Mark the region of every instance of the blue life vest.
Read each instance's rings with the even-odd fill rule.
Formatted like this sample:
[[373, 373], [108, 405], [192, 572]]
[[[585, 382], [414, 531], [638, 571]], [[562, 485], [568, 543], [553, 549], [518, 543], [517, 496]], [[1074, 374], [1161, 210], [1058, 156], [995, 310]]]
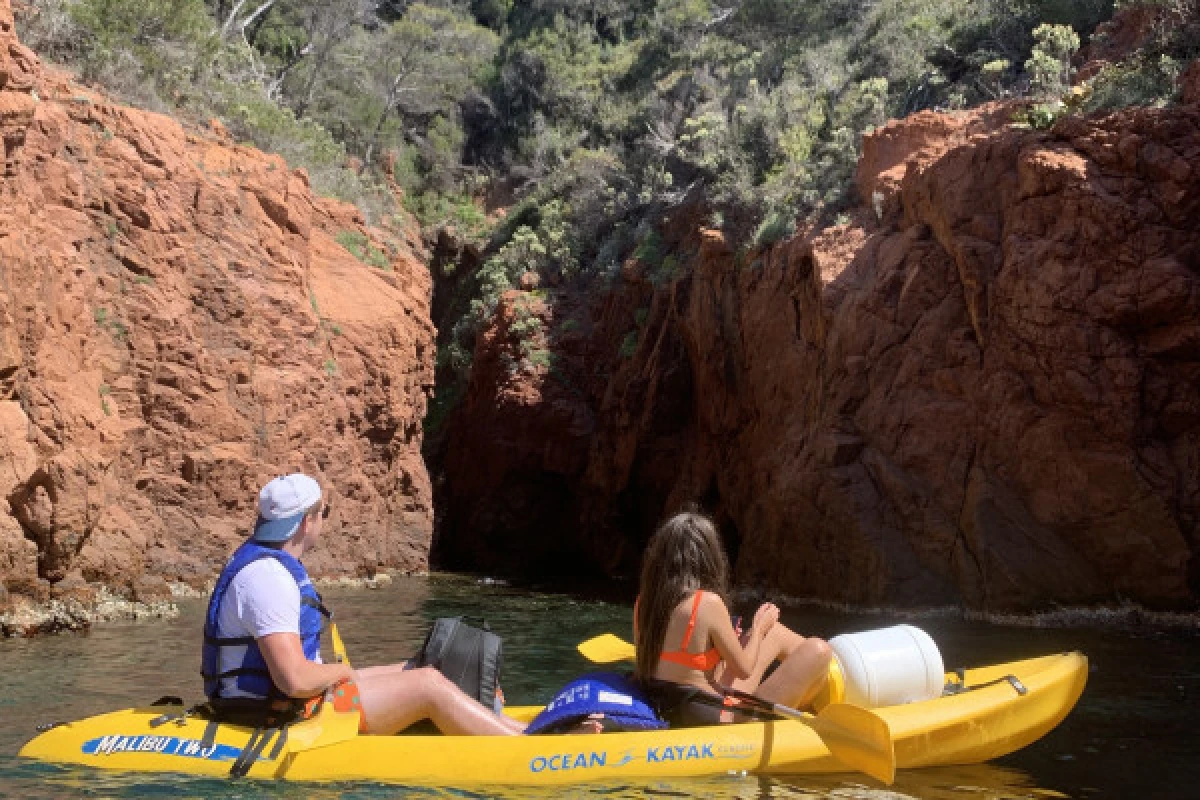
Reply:
[[[320, 637], [324, 621], [333, 615], [324, 606], [300, 560], [282, 550], [264, 546], [251, 539], [238, 548], [218, 578], [206, 614], [202, 655], [202, 670], [205, 692], [211, 702], [222, 701], [221, 690], [222, 679], [233, 677], [238, 690], [249, 697], [226, 698], [232, 702], [279, 699], [285, 696], [272, 682], [268, 668], [254, 637], [219, 637], [217, 624], [220, 608], [232, 581], [243, 568], [263, 558], [274, 558], [286, 569], [298, 585], [301, 595], [299, 630], [304, 657], [310, 661], [316, 661], [320, 653]], [[222, 649], [244, 648], [244, 654], [236, 667], [219, 672]]]
[[581, 721], [593, 714], [600, 714], [616, 723], [619, 728], [627, 730], [652, 730], [666, 728], [667, 724], [660, 718], [637, 685], [629, 678], [613, 672], [596, 672], [582, 676], [565, 685], [527, 727], [524, 733], [531, 734], [557, 732]]

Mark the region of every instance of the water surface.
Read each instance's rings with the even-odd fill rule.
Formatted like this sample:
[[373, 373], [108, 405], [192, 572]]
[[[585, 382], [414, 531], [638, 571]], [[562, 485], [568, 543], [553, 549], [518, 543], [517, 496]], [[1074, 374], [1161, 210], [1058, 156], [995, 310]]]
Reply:
[[[851, 775], [784, 778], [731, 777], [652, 784], [599, 784], [549, 790], [502, 788], [474, 792], [372, 784], [298, 785], [118, 773], [31, 763], [14, 756], [40, 722], [65, 720], [144, 703], [166, 694], [181, 695], [191, 704], [200, 692], [198, 671], [203, 602], [184, 601], [178, 619], [103, 625], [86, 634], [0, 641], [0, 796], [39, 798], [70, 797], [121, 798], [354, 798], [497, 797], [554, 800], [565, 798], [817, 798], [1001, 800], [1011, 798], [1200, 798], [1200, 635], [1195, 628], [1164, 630], [1123, 627], [1028, 628], [969, 622], [951, 614], [910, 619], [785, 608], [784, 621], [800, 631], [825, 636], [910, 621], [928, 631], [938, 643], [948, 667], [975, 665], [1073, 649], [1085, 651], [1093, 667], [1080, 705], [1055, 731], [1025, 750], [986, 765], [901, 771], [894, 786], [884, 790], [868, 778]], [[433, 617], [463, 614], [486, 618], [505, 641], [504, 688], [511, 704], [542, 703], [565, 681], [591, 667], [573, 649], [578, 642], [607, 630], [627, 636], [632, 612], [629, 605], [512, 589], [463, 577], [403, 578], [380, 590], [329, 590], [325, 596], [335, 608], [352, 660], [361, 665], [398, 661], [417, 650]]]

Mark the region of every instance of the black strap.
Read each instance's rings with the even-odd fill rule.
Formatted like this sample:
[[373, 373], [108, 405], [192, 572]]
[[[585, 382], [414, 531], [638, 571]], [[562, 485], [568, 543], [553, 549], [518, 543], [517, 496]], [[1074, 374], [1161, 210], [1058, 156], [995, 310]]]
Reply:
[[203, 734], [201, 738], [201, 748], [207, 751], [214, 747], [216, 735], [219, 727], [219, 721], [214, 717], [208, 720]]
[[305, 595], [301, 596], [301, 604], [316, 609], [327, 620], [333, 619], [333, 612], [326, 607], [323, 603], [321, 596], [318, 593], [315, 599]]
[[202, 678], [206, 680], [219, 680], [224, 678], [250, 674], [270, 676], [270, 672], [266, 669], [250, 667], [241, 667], [214, 674], [201, 671]]
[[275, 744], [266, 760], [274, 761], [281, 755], [288, 739], [288, 728], [296, 716], [292, 712], [291, 716], [281, 722], [256, 728], [252, 733], [245, 746], [231, 767], [230, 772], [230, 777], [237, 778], [244, 777], [274, 739]]
[[278, 736], [276, 738], [276, 743], [269, 757], [272, 761], [278, 758], [282, 752], [288, 738], [288, 732], [289, 724], [286, 723], [280, 727]]
[[297, 720], [301, 717], [307, 701], [290, 698], [275, 693], [265, 698], [214, 698], [207, 705], [210, 716], [222, 722], [249, 727], [272, 727]]
[[185, 724], [186, 720], [195, 713], [196, 708], [194, 707], [185, 710], [183, 709], [176, 711], [167, 712], [153, 719], [149, 723], [150, 727], [156, 728], [168, 722], [175, 722], [180, 725]]
[[232, 765], [229, 774], [233, 778], [245, 777], [277, 729], [260, 727], [254, 729], [239, 755]]
[[219, 647], [225, 647], [244, 646], [255, 643], [256, 639], [252, 636], [234, 637], [223, 637], [211, 636], [206, 633], [203, 638], [205, 643], [215, 645]]

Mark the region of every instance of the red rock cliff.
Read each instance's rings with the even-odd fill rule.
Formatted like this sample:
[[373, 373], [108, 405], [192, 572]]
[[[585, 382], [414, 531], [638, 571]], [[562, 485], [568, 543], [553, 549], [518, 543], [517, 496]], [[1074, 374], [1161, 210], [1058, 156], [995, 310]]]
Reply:
[[[886, 127], [866, 142], [868, 203], [853, 222], [738, 260], [718, 232], [696, 230], [700, 213], [675, 215], [665, 235], [692, 267], [688, 275], [656, 289], [629, 263], [621, 287], [576, 313], [580, 301], [560, 297], [541, 312], [556, 363], [497, 371], [485, 365], [522, 363], [507, 327], [514, 295], [481, 342], [465, 413], [456, 420], [447, 462], [447, 519], [437, 547], [466, 563], [555, 561], [631, 573], [642, 543], [662, 513], [694, 499], [715, 513], [735, 554], [738, 581], [808, 597], [859, 604], [959, 604], [993, 611], [1128, 600], [1163, 608], [1194, 608], [1200, 595], [1200, 176], [1200, 107], [1192, 105], [1062, 121], [1050, 134], [1008, 128], [993, 108], [957, 121], [924, 114]], [[539, 552], [510, 530], [541, 530]], [[486, 465], [468, 477], [453, 464]]]
[[[431, 280], [404, 233], [368, 229], [355, 208], [313, 195], [305, 175], [274, 156], [189, 132], [167, 117], [122, 107], [46, 69], [15, 37], [9, 0], [0, 0], [0, 131], [4, 144], [4, 170], [0, 180], [0, 587], [39, 598], [97, 583], [154, 594], [164, 578], [200, 582], [211, 575], [254, 519], [257, 487], [274, 475], [301, 468], [320, 477], [332, 492], [334, 509], [325, 544], [311, 561], [319, 573], [363, 573], [384, 567], [425, 568], [432, 521], [430, 484], [419, 451], [426, 396], [432, 384], [433, 334], [428, 305]], [[367, 237], [392, 254], [388, 271], [362, 264], [335, 241], [339, 235]]]

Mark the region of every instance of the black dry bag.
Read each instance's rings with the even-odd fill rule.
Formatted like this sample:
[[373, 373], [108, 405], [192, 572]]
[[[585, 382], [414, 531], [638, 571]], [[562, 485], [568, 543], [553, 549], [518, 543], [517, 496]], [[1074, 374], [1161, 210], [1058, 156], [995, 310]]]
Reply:
[[488, 629], [487, 623], [483, 621], [483, 629], [467, 624], [461, 617], [448, 617], [435, 620], [421, 650], [415, 658], [417, 666], [433, 666], [465, 692], [489, 708], [494, 708], [502, 664], [502, 639]]

